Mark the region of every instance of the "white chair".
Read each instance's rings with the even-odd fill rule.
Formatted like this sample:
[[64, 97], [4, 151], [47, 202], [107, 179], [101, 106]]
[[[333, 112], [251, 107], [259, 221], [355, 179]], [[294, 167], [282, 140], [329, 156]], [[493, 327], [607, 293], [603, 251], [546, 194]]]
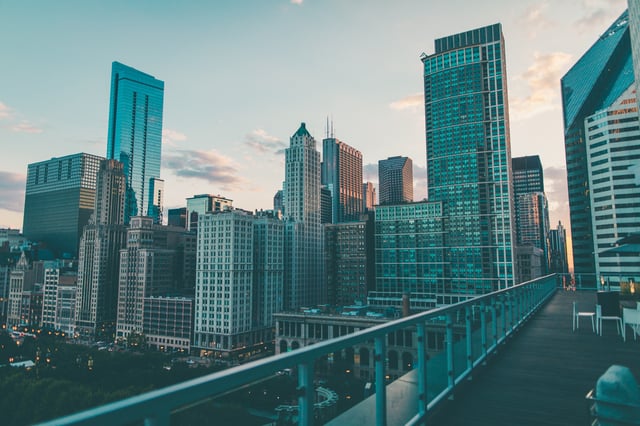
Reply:
[[591, 317], [592, 331], [597, 332], [596, 324], [594, 320], [595, 312], [578, 311], [577, 302], [573, 301], [573, 332], [579, 327], [579, 321], [580, 317]]
[[633, 332], [634, 340], [636, 340], [636, 335], [640, 335], [640, 310], [636, 309], [628, 308], [623, 308], [623, 331], [624, 329], [623, 337], [626, 341], [626, 326], [629, 325]]
[[597, 304], [596, 307], [596, 315], [597, 329], [600, 336], [602, 336], [602, 322], [605, 320], [611, 320], [616, 321], [617, 328], [618, 334], [622, 334], [623, 339], [625, 339], [624, 333], [624, 329], [621, 316], [614, 316], [610, 315], [604, 316], [602, 314], [602, 309], [601, 305]]

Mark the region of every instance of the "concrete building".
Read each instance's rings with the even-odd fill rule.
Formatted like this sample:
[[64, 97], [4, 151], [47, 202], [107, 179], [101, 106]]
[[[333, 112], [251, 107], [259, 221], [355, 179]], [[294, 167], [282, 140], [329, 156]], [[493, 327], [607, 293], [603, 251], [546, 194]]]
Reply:
[[367, 212], [373, 210], [375, 205], [377, 204], [376, 195], [375, 185], [371, 182], [363, 182], [363, 211]]
[[285, 272], [284, 305], [285, 309], [296, 309], [301, 306], [323, 303], [326, 299], [325, 281], [323, 275], [323, 230], [321, 220], [321, 204], [320, 199], [321, 187], [320, 154], [316, 149], [316, 142], [306, 128], [305, 123], [301, 123], [300, 128], [290, 137], [290, 145], [285, 151], [285, 178], [283, 190], [285, 218], [288, 222], [285, 229], [285, 250], [288, 254], [285, 258]]
[[218, 195], [200, 194], [187, 199], [187, 214], [186, 218], [187, 222], [187, 229], [191, 231], [197, 231], [197, 224], [199, 215], [203, 215], [207, 213], [229, 210], [232, 206], [233, 200]]
[[150, 296], [143, 298], [143, 331], [148, 347], [161, 351], [167, 352], [171, 351], [190, 352], [193, 327], [193, 306], [194, 302], [193, 298], [177, 297], [158, 297]]

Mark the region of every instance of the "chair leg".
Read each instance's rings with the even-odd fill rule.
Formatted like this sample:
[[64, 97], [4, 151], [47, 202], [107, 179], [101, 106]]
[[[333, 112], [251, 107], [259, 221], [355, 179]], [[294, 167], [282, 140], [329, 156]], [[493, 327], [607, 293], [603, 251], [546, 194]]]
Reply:
[[597, 331], [595, 329], [594, 321], [594, 317], [593, 316], [589, 317], [591, 318], [592, 330], [593, 332]]

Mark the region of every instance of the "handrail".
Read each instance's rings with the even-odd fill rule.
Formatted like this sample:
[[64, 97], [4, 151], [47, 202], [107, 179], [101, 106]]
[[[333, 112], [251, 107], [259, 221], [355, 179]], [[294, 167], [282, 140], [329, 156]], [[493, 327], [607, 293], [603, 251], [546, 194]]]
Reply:
[[[384, 370], [384, 358], [386, 334], [410, 327], [417, 327], [420, 342], [424, 345], [424, 326], [428, 321], [444, 317], [449, 328], [456, 313], [463, 311], [467, 318], [474, 305], [485, 306], [492, 319], [482, 321], [483, 347], [481, 356], [474, 360], [470, 359], [471, 353], [467, 354], [468, 361], [466, 370], [458, 377], [451, 377], [450, 386], [429, 402], [423, 397], [420, 410], [412, 422], [422, 418], [444, 394], [450, 393], [454, 386], [502, 342], [543, 303], [552, 295], [556, 288], [555, 274], [544, 277], [490, 293], [478, 296], [472, 299], [392, 321], [275, 356], [258, 360], [167, 387], [142, 394], [46, 422], [40, 425], [111, 425], [124, 424], [143, 419], [147, 425], [168, 425], [171, 412], [190, 404], [223, 395], [274, 374], [278, 371], [298, 364], [299, 404], [299, 425], [313, 424], [313, 368], [315, 360], [322, 356], [368, 341], [375, 341], [377, 373]], [[423, 350], [419, 350], [420, 357], [415, 361], [421, 377], [426, 377], [426, 357]], [[379, 409], [377, 424], [386, 424], [385, 405], [381, 403]], [[497, 316], [499, 311], [496, 304], [500, 304], [502, 321], [502, 336], [498, 336]], [[385, 402], [385, 386], [377, 386], [376, 397]], [[484, 341], [489, 332], [493, 335], [489, 347]], [[471, 332], [471, 322], [466, 320], [467, 335]], [[467, 338], [467, 350], [471, 351], [471, 343]], [[508, 313], [510, 317], [510, 324], [505, 323]], [[426, 392], [426, 382], [420, 385]]]

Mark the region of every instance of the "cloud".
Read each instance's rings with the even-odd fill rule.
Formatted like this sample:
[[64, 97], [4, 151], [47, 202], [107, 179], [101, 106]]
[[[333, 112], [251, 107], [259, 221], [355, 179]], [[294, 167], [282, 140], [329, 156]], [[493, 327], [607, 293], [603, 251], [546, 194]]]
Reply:
[[18, 123], [14, 124], [9, 127], [11, 131], [22, 133], [27, 133], [36, 134], [44, 132], [42, 129], [34, 125], [26, 120], [23, 120]]
[[1, 102], [0, 103], [0, 120], [7, 119], [11, 117], [12, 117], [12, 110], [5, 104]]
[[368, 181], [376, 183], [378, 182], [378, 164], [376, 163], [371, 163], [363, 165], [363, 181], [367, 182]]
[[291, 4], [301, 5], [303, 4], [303, 0], [290, 0]]
[[523, 28], [528, 29], [529, 37], [532, 38], [536, 36], [541, 31], [546, 30], [555, 26], [555, 23], [550, 19], [548, 17], [546, 13], [548, 8], [548, 3], [547, 1], [530, 5], [520, 17], [519, 20], [521, 23]]
[[409, 110], [413, 112], [417, 111], [424, 106], [424, 93], [418, 93], [410, 95], [403, 98], [393, 102], [389, 104], [389, 108], [397, 110]]
[[583, 15], [573, 24], [580, 33], [593, 33], [591, 32], [603, 33], [620, 14], [627, 4], [626, 0], [584, 0], [581, 8], [576, 8], [576, 10], [584, 10]]
[[257, 129], [246, 135], [243, 143], [259, 153], [272, 153], [276, 155], [280, 155], [284, 154], [287, 144], [277, 137], [270, 135], [263, 129]]
[[26, 179], [26, 176], [21, 174], [3, 171], [0, 171], [0, 193], [3, 195], [0, 198], [0, 209], [3, 209], [15, 212], [22, 212], [23, 208]]
[[205, 151], [193, 150], [177, 150], [164, 155], [163, 163], [163, 167], [173, 172], [176, 176], [191, 179], [199, 179], [213, 184], [220, 185], [220, 188], [227, 191], [236, 189], [240, 189], [241, 185], [246, 185], [248, 181], [239, 175], [239, 168], [232, 159], [221, 154], [214, 150]]
[[561, 220], [567, 229], [570, 223], [567, 177], [566, 168], [564, 167], [551, 166], [544, 169], [545, 185], [545, 192], [547, 196], [549, 204], [550, 215], [553, 219], [551, 224], [552, 228], [555, 227], [554, 223], [557, 223], [557, 220]]
[[566, 71], [567, 65], [572, 61], [572, 55], [564, 52], [556, 52], [545, 54], [537, 52], [534, 55], [534, 62], [525, 72], [515, 78], [517, 80], [524, 80], [529, 89], [530, 93], [526, 98], [514, 98], [510, 100], [510, 109], [514, 120], [526, 119], [545, 111], [558, 109], [560, 96], [559, 82], [561, 77]]
[[182, 142], [187, 140], [187, 136], [180, 132], [170, 129], [166, 128], [162, 130], [162, 141], [163, 145], [171, 146], [173, 147], [177, 146], [177, 142]]

